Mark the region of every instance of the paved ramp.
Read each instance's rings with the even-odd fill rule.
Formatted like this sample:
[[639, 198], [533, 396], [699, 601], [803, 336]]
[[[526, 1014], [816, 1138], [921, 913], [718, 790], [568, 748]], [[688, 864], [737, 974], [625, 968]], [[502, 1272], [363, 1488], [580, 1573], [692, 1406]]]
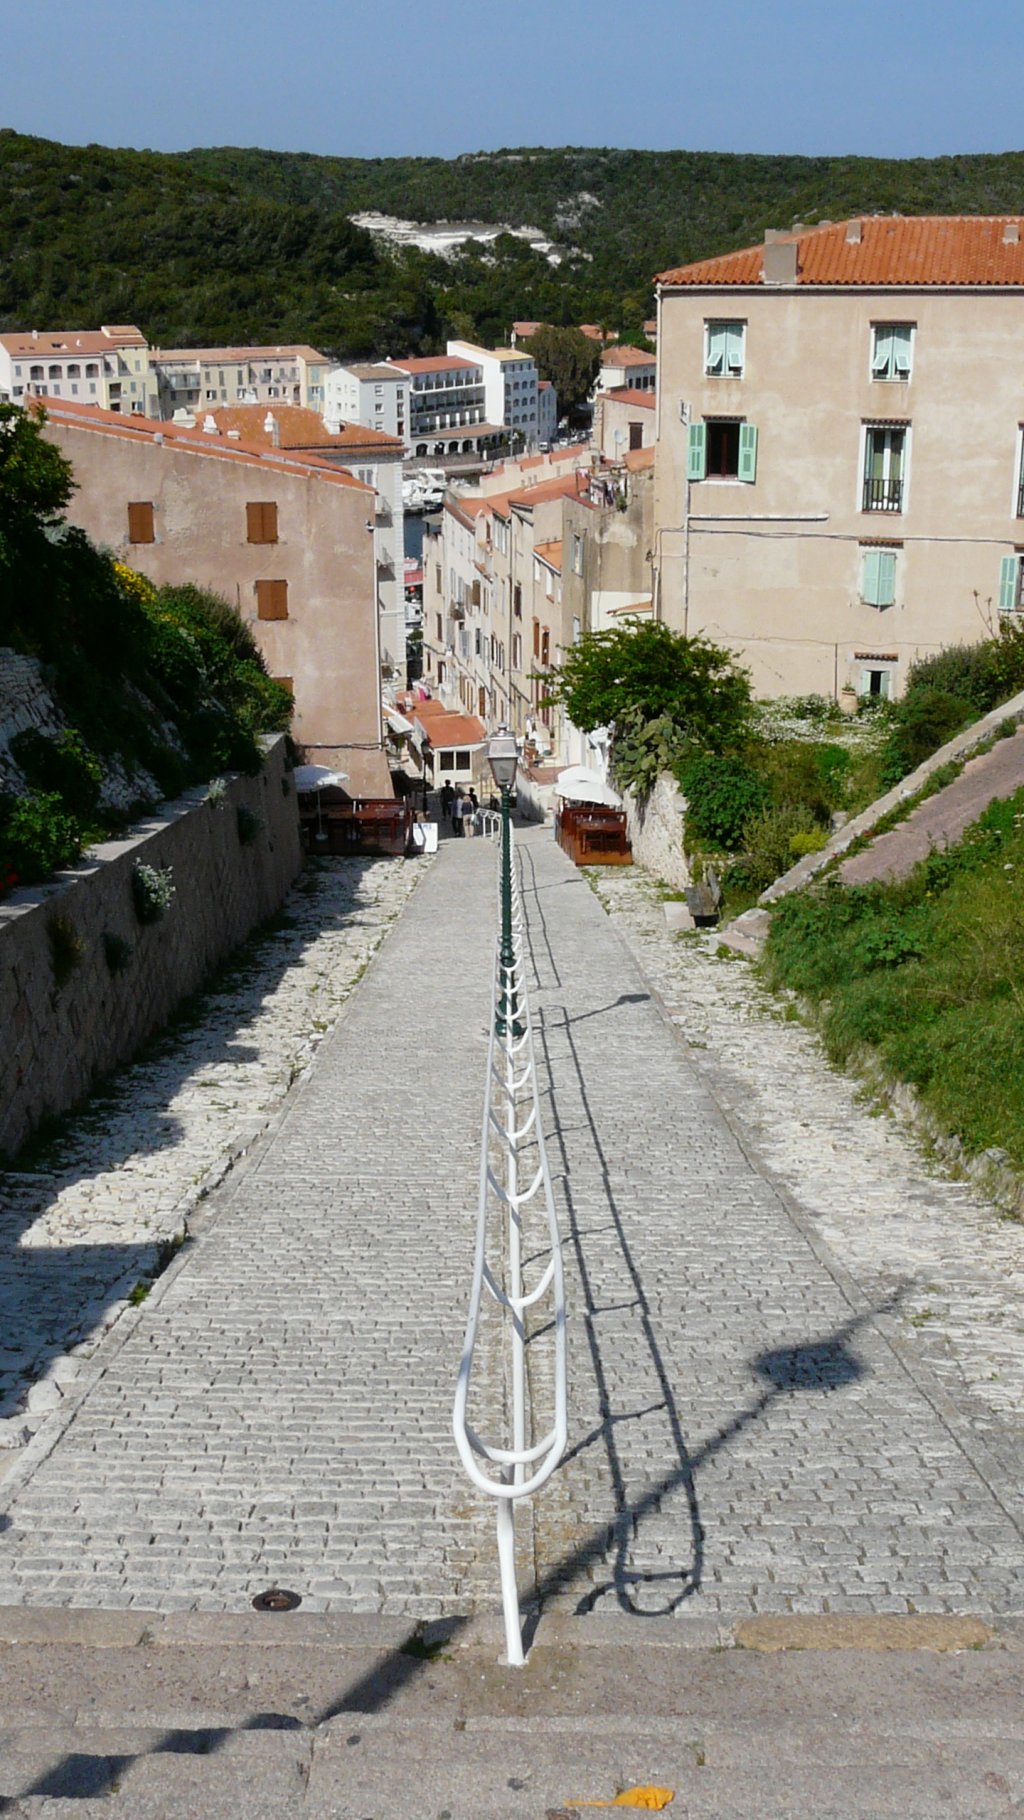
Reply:
[[[0, 1603], [238, 1612], [273, 1582], [301, 1592], [305, 1610], [429, 1617], [495, 1607], [493, 1516], [465, 1485], [450, 1436], [450, 1408], [469, 1281], [493, 929], [495, 848], [478, 841], [444, 846], [271, 1135], [216, 1200], [213, 1216], [107, 1356], [106, 1367], [54, 1449], [13, 1497], [0, 1541]], [[570, 1316], [570, 1455], [520, 1527], [523, 1574], [554, 1611], [729, 1619], [779, 1612], [1010, 1612], [1024, 1610], [1024, 1550], [1015, 1521], [920, 1372], [911, 1377], [886, 1337], [894, 1310], [863, 1293], [804, 1232], [767, 1178], [747, 1157], [591, 890], [542, 829], [521, 839], [549, 1147], [565, 1238]], [[483, 1360], [484, 1381], [495, 1399], [503, 1393], [495, 1362]]]

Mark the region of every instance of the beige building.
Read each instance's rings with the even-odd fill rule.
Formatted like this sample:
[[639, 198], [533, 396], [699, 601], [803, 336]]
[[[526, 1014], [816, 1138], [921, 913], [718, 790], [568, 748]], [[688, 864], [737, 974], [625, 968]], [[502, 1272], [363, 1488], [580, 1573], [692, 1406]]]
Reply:
[[45, 434], [71, 462], [76, 484], [67, 517], [158, 585], [193, 582], [226, 598], [251, 627], [272, 675], [290, 686], [296, 703], [292, 733], [310, 762], [333, 764], [348, 775], [348, 790], [353, 796], [384, 797], [393, 794], [382, 730], [379, 637], [373, 537], [374, 490], [334, 462], [179, 426], [122, 417], [87, 406], [48, 400]]
[[118, 414], [158, 415], [156, 374], [152, 370], [148, 343], [135, 325], [106, 325], [97, 330], [19, 331], [0, 335], [0, 401], [21, 404], [33, 397], [93, 404]]
[[766, 244], [664, 273], [659, 279], [658, 380], [654, 556], [656, 609], [671, 626], [730, 645], [749, 668], [756, 694], [898, 694], [914, 658], [996, 632], [1003, 616], [1024, 611], [1024, 395], [1017, 357], [1024, 338], [1024, 250], [1020, 219], [872, 217], [766, 236]]
[[342, 422], [302, 406], [277, 405], [217, 406], [188, 419], [203, 432], [341, 465], [374, 490], [373, 532], [383, 680], [392, 688], [404, 683], [406, 667], [406, 618], [404, 594], [404, 512], [402, 500], [403, 443], [396, 437], [355, 422]]
[[652, 391], [639, 390], [626, 386], [599, 393], [595, 401], [593, 441], [607, 460], [618, 463], [626, 453], [654, 446], [656, 421], [656, 394]]
[[325, 355], [306, 345], [269, 346], [171, 349], [151, 349], [150, 358], [157, 380], [159, 399], [158, 414], [169, 420], [177, 410], [198, 412], [221, 405], [290, 404], [322, 411], [325, 400], [325, 385], [329, 362]]

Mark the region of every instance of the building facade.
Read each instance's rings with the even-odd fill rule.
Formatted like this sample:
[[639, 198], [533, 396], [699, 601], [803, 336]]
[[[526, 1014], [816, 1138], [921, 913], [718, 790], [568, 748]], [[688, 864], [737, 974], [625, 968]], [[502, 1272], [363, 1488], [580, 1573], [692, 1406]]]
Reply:
[[151, 350], [150, 357], [157, 382], [160, 417], [172, 419], [176, 410], [200, 411], [223, 405], [288, 404], [323, 410], [328, 362], [325, 355], [306, 345], [263, 347], [239, 347]]
[[76, 484], [67, 513], [70, 520], [158, 585], [194, 583], [227, 599], [251, 628], [272, 675], [289, 686], [295, 699], [293, 734], [308, 761], [333, 765], [346, 773], [351, 795], [380, 797], [392, 795], [382, 729], [379, 634], [372, 541], [365, 528], [372, 517], [374, 491], [337, 464], [180, 427], [48, 399], [44, 433], [71, 462]]
[[659, 367], [654, 548], [657, 609], [670, 625], [729, 645], [749, 668], [756, 694], [897, 695], [915, 658], [996, 632], [1004, 617], [1024, 611], [1024, 395], [1015, 364], [1024, 329], [1024, 249], [1019, 218], [869, 218], [769, 235], [764, 245], [664, 273], [659, 280]]
[[134, 325], [107, 325], [98, 330], [30, 331], [0, 334], [0, 402], [22, 404], [29, 399], [58, 399], [96, 405], [117, 414], [159, 415], [157, 379], [146, 339]]
[[503, 427], [510, 440], [518, 438], [520, 447], [533, 448], [540, 439], [538, 391], [539, 377], [534, 359], [525, 351], [512, 348], [488, 349], [458, 340], [447, 342], [448, 355], [472, 360], [480, 369], [484, 391], [485, 412], [490, 421]]

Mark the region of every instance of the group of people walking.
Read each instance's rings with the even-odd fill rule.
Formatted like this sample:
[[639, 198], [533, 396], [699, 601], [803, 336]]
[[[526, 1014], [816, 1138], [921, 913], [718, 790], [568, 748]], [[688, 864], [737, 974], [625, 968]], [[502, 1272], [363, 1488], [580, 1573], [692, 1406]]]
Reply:
[[478, 830], [479, 803], [474, 789], [455, 789], [446, 781], [440, 792], [442, 814], [450, 820], [453, 834], [459, 837], [472, 837]]

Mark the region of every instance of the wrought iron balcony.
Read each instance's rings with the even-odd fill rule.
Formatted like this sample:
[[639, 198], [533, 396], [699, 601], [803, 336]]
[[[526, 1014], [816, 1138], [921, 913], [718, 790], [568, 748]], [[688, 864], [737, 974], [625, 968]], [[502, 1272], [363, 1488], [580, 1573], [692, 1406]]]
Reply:
[[902, 511], [903, 491], [903, 482], [901, 478], [879, 479], [867, 477], [864, 482], [862, 510], [866, 512], [898, 512]]

